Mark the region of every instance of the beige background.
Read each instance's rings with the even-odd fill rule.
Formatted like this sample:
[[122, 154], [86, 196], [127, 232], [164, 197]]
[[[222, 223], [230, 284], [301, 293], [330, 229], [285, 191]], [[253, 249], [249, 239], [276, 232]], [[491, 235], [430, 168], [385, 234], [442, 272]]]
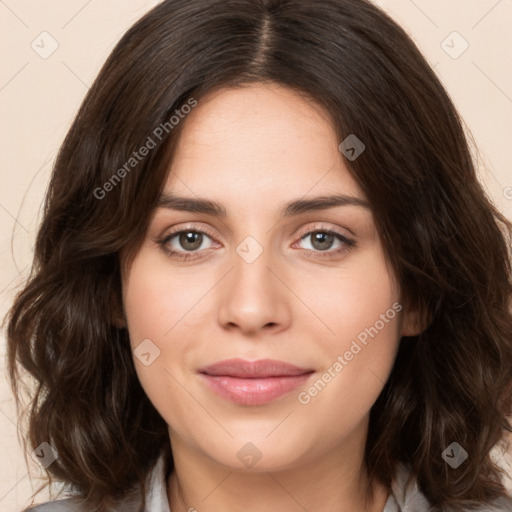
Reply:
[[[0, 167], [0, 317], [6, 313], [16, 286], [28, 272], [40, 205], [57, 150], [84, 95], [114, 45], [129, 26], [157, 2], [148, 0], [78, 0], [56, 1], [0, 0], [0, 29], [2, 60], [0, 75], [1, 162]], [[512, 219], [512, 52], [512, 0], [379, 0], [378, 4], [390, 13], [412, 36], [447, 88], [480, 149], [482, 181], [496, 204], [508, 217]], [[4, 511], [20, 511], [28, 502], [31, 486], [17, 437], [16, 415], [12, 397], [5, 378], [5, 344], [3, 336], [0, 340], [1, 372], [0, 391], [0, 509]], [[51, 55], [47, 55], [58, 43], [58, 48]], [[34, 476], [38, 468], [34, 463]]]

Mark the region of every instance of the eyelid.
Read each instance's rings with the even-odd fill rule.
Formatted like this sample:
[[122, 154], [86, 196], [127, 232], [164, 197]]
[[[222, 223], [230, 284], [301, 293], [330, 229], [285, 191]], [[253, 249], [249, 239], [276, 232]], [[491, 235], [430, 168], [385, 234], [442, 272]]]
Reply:
[[158, 240], [164, 240], [169, 238], [175, 235], [183, 232], [192, 231], [202, 233], [207, 235], [215, 241], [218, 235], [214, 234], [212, 230], [200, 224], [199, 225], [192, 222], [189, 223], [181, 224], [168, 230], [164, 230], [162, 235], [157, 237]]
[[334, 233], [338, 235], [342, 238], [348, 241], [354, 242], [350, 235], [343, 234], [340, 230], [340, 228], [334, 227], [329, 227], [322, 224], [315, 226], [310, 226], [299, 230], [298, 235], [301, 241], [305, 235], [309, 235], [315, 232], [330, 232]]

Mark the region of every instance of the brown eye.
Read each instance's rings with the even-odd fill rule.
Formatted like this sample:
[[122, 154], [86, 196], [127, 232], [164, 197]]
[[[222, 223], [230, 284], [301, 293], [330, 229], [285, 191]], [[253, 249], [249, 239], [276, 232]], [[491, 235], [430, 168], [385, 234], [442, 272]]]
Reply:
[[327, 250], [331, 248], [335, 240], [335, 236], [332, 234], [320, 231], [312, 233], [306, 236], [311, 236], [312, 246], [316, 249], [322, 251]]
[[176, 231], [164, 237], [164, 238], [158, 242], [162, 249], [173, 258], [182, 259], [187, 259], [198, 256], [201, 251], [206, 250], [210, 248], [205, 242], [212, 239], [207, 233], [197, 229], [186, 229], [184, 230]]
[[301, 236], [301, 241], [308, 239], [311, 240], [312, 249], [322, 252], [331, 249], [337, 240], [341, 245], [352, 247], [355, 243], [340, 233], [330, 230], [314, 230], [316, 231], [311, 231]]
[[192, 251], [197, 250], [201, 246], [203, 239], [203, 234], [198, 232], [190, 231], [183, 231], [177, 235], [178, 243], [181, 247], [187, 251]]
[[303, 232], [299, 242], [296, 242], [295, 246], [300, 245], [305, 241], [310, 241], [310, 247], [303, 247], [308, 256], [326, 258], [333, 258], [340, 257], [356, 246], [356, 242], [342, 234], [331, 229], [319, 229]]

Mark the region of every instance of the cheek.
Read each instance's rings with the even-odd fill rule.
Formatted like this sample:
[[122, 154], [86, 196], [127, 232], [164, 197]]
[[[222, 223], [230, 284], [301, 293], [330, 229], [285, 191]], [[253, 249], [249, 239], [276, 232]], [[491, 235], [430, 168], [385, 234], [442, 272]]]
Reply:
[[401, 305], [392, 309], [393, 304], [399, 301], [399, 295], [393, 272], [388, 268], [381, 250], [366, 250], [359, 253], [337, 268], [327, 268], [313, 274], [305, 272], [296, 280], [294, 290], [297, 294], [315, 315], [300, 315], [311, 320], [311, 325], [317, 328], [322, 337], [312, 335], [312, 339], [325, 340], [321, 343], [331, 353], [342, 350], [361, 333], [363, 339], [364, 333], [378, 321], [377, 329], [382, 332], [382, 338], [393, 337], [399, 329]]
[[[367, 252], [322, 280], [318, 275], [302, 280], [301, 294], [322, 321], [312, 317], [311, 322], [304, 326], [309, 332], [307, 337], [316, 341], [317, 360], [321, 369], [317, 380], [299, 396], [299, 402], [311, 410], [328, 411], [333, 420], [347, 423], [347, 414], [354, 414], [353, 421], [367, 413], [380, 393], [392, 369], [400, 337], [402, 306], [399, 301], [399, 295], [392, 272], [388, 268], [381, 253]], [[318, 293], [310, 292], [318, 289]], [[318, 328], [320, 324], [321, 336]]]
[[[344, 316], [338, 316], [337, 321], [333, 323], [337, 336], [323, 337], [316, 350], [322, 352], [322, 362], [317, 377], [298, 393], [296, 400], [301, 414], [295, 416], [304, 418], [302, 435], [314, 439], [320, 429], [322, 439], [327, 442], [344, 437], [357, 430], [364, 421], [381, 392], [389, 376], [393, 366], [399, 341], [399, 311], [402, 307], [397, 301], [393, 303], [383, 300], [370, 303], [364, 308], [346, 306]], [[317, 421], [306, 418], [323, 418], [320, 426]]]
[[178, 324], [186, 323], [186, 314], [197, 301], [201, 291], [199, 286], [191, 286], [191, 281], [180, 279], [178, 274], [171, 276], [169, 268], [162, 259], [149, 254], [142, 250], [138, 257], [132, 263], [129, 274], [124, 285], [123, 299], [132, 346], [134, 348], [145, 338], [155, 339], [155, 343], [160, 344], [171, 337], [174, 327]]
[[181, 279], [170, 278], [168, 265], [143, 248], [132, 262], [129, 273], [123, 285], [123, 299], [131, 347], [133, 352], [135, 368], [139, 379], [146, 393], [158, 410], [162, 411], [168, 400], [172, 400], [176, 393], [170, 393], [166, 387], [176, 381], [171, 378], [174, 372], [173, 361], [179, 361], [186, 350], [190, 350], [190, 344], [173, 343], [180, 329], [187, 328], [187, 312], [197, 300], [198, 290], [190, 286], [186, 286]]
[[[335, 439], [355, 431], [364, 421], [381, 392], [391, 372], [396, 353], [397, 343], [397, 322], [390, 322], [372, 338], [368, 337], [366, 344], [362, 343], [355, 337], [345, 340], [336, 348], [332, 346], [332, 352], [325, 370], [311, 386], [305, 389], [297, 399], [310, 417], [324, 418], [322, 427], [324, 439]], [[312, 424], [310, 436], [314, 436], [318, 426]]]

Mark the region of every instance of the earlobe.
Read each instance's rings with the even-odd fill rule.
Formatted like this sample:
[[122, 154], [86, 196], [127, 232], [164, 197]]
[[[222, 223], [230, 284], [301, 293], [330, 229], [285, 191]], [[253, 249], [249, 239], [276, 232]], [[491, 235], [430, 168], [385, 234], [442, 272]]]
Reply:
[[125, 317], [115, 317], [112, 322], [115, 327], [119, 329], [125, 329], [126, 327], [126, 322], [124, 318]]
[[403, 314], [401, 336], [406, 336], [408, 337], [417, 336], [426, 330], [430, 324], [428, 312], [426, 308], [414, 307], [406, 307]]

